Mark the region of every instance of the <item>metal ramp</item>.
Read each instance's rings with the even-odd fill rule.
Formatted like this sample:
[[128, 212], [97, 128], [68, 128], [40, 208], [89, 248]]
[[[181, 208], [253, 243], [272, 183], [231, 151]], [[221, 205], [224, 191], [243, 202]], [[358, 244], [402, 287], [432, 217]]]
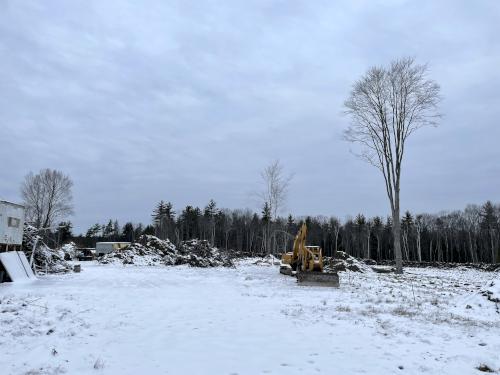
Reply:
[[0, 262], [8, 277], [9, 281], [15, 282], [35, 280], [36, 278], [32, 270], [26, 257], [24, 252], [18, 251], [12, 251], [8, 252], [0, 253]]

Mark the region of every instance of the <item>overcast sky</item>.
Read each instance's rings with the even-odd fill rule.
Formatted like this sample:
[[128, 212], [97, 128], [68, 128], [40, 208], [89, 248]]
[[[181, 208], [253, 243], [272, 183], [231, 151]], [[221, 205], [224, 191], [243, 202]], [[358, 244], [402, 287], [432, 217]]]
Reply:
[[379, 171], [355, 157], [341, 135], [350, 120], [342, 115], [342, 105], [352, 85], [370, 66], [387, 64], [393, 59], [409, 55], [430, 66], [430, 76], [442, 86], [442, 119], [438, 128], [422, 128], [408, 143], [402, 179], [402, 210], [437, 212], [491, 200], [500, 202], [500, 1], [270, 1], [110, 1], [48, 1], [0, 0], [0, 199], [20, 201], [19, 186], [27, 172], [48, 168], [60, 169], [74, 180], [75, 232], [85, 231], [93, 222], [106, 222], [109, 218], [149, 223], [152, 208], [160, 199], [172, 201], [178, 211], [188, 204], [204, 206], [211, 197], [222, 207], [259, 209], [250, 193], [259, 189], [259, 172], [278, 157], [288, 172], [294, 173], [286, 211], [296, 215], [336, 215], [342, 218], [359, 213], [386, 215], [390, 211]]

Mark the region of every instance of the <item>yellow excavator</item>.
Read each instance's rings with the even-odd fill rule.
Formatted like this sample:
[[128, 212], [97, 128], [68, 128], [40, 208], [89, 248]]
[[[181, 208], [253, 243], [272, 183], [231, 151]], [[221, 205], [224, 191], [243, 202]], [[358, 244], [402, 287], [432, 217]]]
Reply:
[[307, 227], [304, 222], [299, 230], [295, 238], [292, 251], [283, 253], [281, 258], [280, 271], [281, 274], [296, 276], [299, 284], [307, 285], [328, 286], [339, 287], [339, 278], [337, 273], [328, 273], [324, 272], [322, 250], [319, 246], [306, 246]]

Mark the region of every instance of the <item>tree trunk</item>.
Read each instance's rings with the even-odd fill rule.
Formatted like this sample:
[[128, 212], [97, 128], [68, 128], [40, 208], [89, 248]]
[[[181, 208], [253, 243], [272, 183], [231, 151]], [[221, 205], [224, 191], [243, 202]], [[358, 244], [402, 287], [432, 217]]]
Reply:
[[393, 226], [392, 230], [393, 232], [394, 250], [394, 254], [396, 266], [396, 273], [401, 274], [403, 273], [402, 253], [401, 248], [401, 231], [400, 218], [399, 197], [399, 193], [396, 189], [395, 197], [395, 201], [394, 208], [392, 215], [393, 221]]
[[367, 259], [370, 259], [371, 258], [370, 249], [370, 231], [368, 231], [367, 240]]
[[422, 260], [421, 243], [421, 233], [419, 229], [417, 232], [417, 253], [418, 261], [421, 262]]
[[472, 244], [472, 235], [470, 229], [467, 233], [469, 237], [469, 249], [470, 255], [472, 259], [472, 263], [477, 263], [477, 255], [475, 251], [474, 252], [474, 247]]

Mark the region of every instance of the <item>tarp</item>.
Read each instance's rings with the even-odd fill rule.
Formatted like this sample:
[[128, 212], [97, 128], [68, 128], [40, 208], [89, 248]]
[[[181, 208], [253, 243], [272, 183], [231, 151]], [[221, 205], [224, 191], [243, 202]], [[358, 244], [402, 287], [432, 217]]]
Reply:
[[0, 260], [9, 277], [13, 282], [34, 280], [36, 277], [30, 267], [27, 259], [24, 252], [16, 251], [11, 251], [9, 252], [0, 253]]

